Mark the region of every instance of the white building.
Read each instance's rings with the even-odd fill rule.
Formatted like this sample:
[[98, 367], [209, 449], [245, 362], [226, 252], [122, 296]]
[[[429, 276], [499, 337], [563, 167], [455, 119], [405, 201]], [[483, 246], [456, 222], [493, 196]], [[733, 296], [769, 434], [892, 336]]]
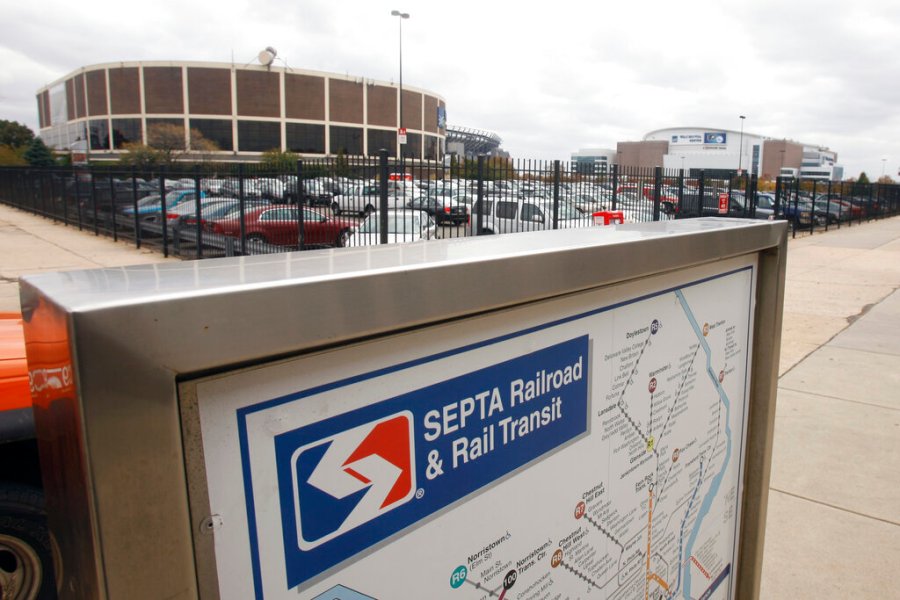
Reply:
[[739, 170], [767, 179], [773, 179], [781, 174], [799, 175], [806, 179], [842, 180], [843, 170], [837, 163], [837, 154], [825, 147], [763, 136], [746, 131], [707, 127], [675, 127], [648, 132], [640, 142], [619, 142], [613, 162], [627, 167], [651, 168], [660, 167], [669, 170], [683, 169], [687, 172], [702, 170], [708, 174], [726, 176]]

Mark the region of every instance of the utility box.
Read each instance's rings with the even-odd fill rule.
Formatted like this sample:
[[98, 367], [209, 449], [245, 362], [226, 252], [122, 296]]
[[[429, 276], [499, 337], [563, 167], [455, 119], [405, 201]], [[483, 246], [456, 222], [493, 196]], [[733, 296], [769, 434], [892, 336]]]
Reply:
[[23, 278], [22, 295], [30, 360], [41, 365], [41, 348], [55, 347], [53, 368], [69, 374], [65, 386], [46, 386], [37, 397], [36, 416], [51, 525], [62, 555], [62, 598], [406, 599], [757, 598], [764, 535], [781, 325], [787, 224], [714, 218], [434, 241], [414, 244], [270, 255], [41, 275]]

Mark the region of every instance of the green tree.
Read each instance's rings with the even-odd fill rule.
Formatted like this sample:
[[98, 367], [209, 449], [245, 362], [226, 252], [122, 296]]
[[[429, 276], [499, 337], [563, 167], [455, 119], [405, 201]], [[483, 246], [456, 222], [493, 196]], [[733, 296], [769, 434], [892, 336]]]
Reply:
[[280, 173], [291, 173], [295, 171], [299, 157], [296, 153], [289, 151], [281, 151], [277, 149], [273, 149], [263, 153], [260, 164], [262, 169]]
[[53, 155], [49, 147], [45, 144], [41, 138], [37, 137], [32, 139], [24, 153], [23, 157], [30, 166], [47, 167], [57, 165]]
[[33, 131], [26, 126], [15, 121], [0, 120], [0, 145], [8, 146], [15, 148], [26, 146], [35, 138]]
[[24, 147], [16, 148], [6, 145], [0, 145], [0, 166], [24, 166], [28, 164], [26, 160], [21, 156], [24, 152]]
[[128, 143], [124, 145], [125, 154], [120, 157], [120, 164], [134, 167], [140, 170], [147, 170], [160, 165], [165, 161], [163, 154], [158, 150], [147, 145], [136, 143]]
[[348, 159], [342, 147], [336, 155], [334, 164], [335, 166], [335, 175], [345, 177], [350, 175], [350, 169]]
[[865, 172], [861, 172], [860, 176], [853, 184], [851, 194], [858, 196], [866, 196], [869, 192], [871, 183], [868, 177]]

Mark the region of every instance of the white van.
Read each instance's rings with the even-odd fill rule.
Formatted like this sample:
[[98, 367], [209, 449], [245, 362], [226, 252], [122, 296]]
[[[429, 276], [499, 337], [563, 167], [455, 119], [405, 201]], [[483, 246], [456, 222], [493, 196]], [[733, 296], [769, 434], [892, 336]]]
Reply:
[[[470, 234], [475, 234], [480, 230], [482, 234], [495, 234], [553, 229], [553, 201], [540, 198], [518, 198], [485, 196], [480, 203], [476, 201], [470, 220]], [[593, 222], [591, 217], [580, 212], [568, 201], [560, 200], [558, 208], [558, 229], [593, 226]]]

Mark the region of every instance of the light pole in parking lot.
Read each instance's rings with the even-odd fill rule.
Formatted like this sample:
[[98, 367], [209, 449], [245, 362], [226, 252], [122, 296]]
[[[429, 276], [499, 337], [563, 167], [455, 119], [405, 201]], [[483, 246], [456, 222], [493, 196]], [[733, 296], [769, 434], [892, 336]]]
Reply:
[[402, 21], [410, 17], [409, 13], [405, 13], [397, 10], [392, 10], [391, 15], [399, 18], [399, 86], [399, 97], [398, 150], [398, 157], [402, 157], [402, 153], [401, 146], [406, 143], [405, 134], [400, 132], [403, 130], [403, 101], [402, 96], [403, 92], [402, 81], [402, 75], [403, 71], [402, 66]]
[[739, 145], [739, 156], [738, 171], [738, 175], [741, 175], [742, 164], [743, 144], [743, 133], [744, 121], [746, 117], [745, 115], [738, 115], [741, 120], [740, 138]]

